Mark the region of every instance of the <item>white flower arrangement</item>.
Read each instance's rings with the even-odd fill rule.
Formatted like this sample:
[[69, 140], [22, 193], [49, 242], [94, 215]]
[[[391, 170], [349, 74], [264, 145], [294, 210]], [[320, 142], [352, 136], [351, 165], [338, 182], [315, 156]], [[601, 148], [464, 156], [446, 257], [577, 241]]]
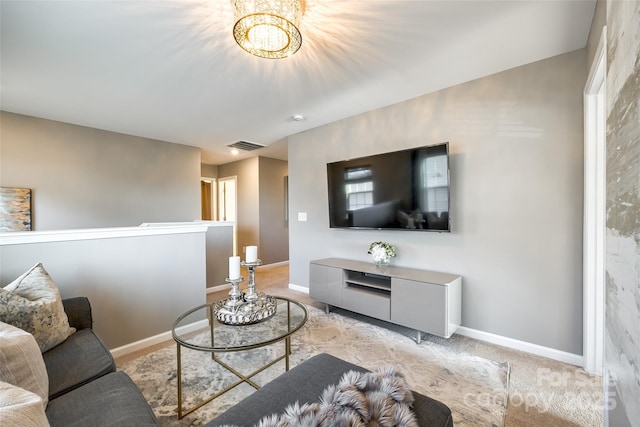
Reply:
[[391, 258], [396, 256], [396, 251], [395, 247], [391, 244], [386, 242], [377, 241], [370, 244], [369, 248], [368, 253], [372, 255], [373, 259], [376, 264], [389, 264]]

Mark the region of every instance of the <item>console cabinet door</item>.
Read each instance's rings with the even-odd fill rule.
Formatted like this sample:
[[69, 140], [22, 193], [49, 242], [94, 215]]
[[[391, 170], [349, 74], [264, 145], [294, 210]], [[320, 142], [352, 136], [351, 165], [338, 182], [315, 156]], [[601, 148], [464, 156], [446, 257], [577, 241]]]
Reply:
[[311, 263], [310, 266], [309, 293], [310, 297], [314, 299], [331, 305], [342, 306], [342, 289], [344, 285], [344, 274], [342, 268], [330, 267]]
[[447, 333], [447, 287], [445, 286], [397, 278], [393, 277], [391, 284], [391, 321], [398, 324], [425, 332], [444, 337]]

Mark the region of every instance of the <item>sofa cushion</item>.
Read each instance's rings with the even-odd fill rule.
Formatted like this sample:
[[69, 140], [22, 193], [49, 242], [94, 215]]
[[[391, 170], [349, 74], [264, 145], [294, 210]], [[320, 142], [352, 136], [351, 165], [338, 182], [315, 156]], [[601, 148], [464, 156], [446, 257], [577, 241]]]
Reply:
[[48, 376], [40, 349], [33, 336], [27, 332], [14, 326], [0, 322], [0, 380], [31, 392], [39, 396], [44, 409], [47, 403], [49, 388], [49, 381]]
[[135, 427], [158, 426], [157, 421], [150, 407], [131, 379], [123, 372], [119, 371], [104, 376], [50, 401], [46, 413], [51, 427], [96, 427], [100, 426], [121, 427]]
[[116, 370], [116, 366], [112, 355], [92, 329], [83, 329], [76, 332], [61, 344], [43, 354], [49, 378], [49, 398], [52, 399], [91, 381]]
[[7, 426], [34, 427], [44, 427], [49, 425], [45, 412], [42, 398], [36, 394], [15, 385], [0, 381], [0, 426]]
[[38, 343], [42, 352], [46, 351], [62, 342], [76, 330], [70, 327], [64, 309], [58, 288], [40, 262], [33, 267], [4, 288], [0, 290], [0, 320], [18, 327], [32, 334]]
[[93, 324], [92, 311], [91, 305], [87, 297], [75, 297], [71, 298], [66, 298], [62, 300], [65, 312], [68, 317], [69, 325], [77, 330], [92, 328]]

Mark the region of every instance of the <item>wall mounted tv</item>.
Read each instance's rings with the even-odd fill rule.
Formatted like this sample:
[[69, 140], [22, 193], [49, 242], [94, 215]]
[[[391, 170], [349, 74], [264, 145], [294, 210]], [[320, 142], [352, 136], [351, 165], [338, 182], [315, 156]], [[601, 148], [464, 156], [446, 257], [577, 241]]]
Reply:
[[450, 207], [449, 164], [448, 143], [433, 145], [329, 163], [327, 167], [330, 228], [369, 229], [383, 229], [446, 232], [450, 231], [449, 211]]

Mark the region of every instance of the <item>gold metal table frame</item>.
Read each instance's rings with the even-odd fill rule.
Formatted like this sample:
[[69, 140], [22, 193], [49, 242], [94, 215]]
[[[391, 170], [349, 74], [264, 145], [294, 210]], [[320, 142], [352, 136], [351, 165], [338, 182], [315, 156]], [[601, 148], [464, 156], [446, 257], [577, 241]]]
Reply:
[[[301, 303], [284, 297], [276, 297], [278, 308], [277, 314], [261, 323], [275, 323], [284, 329], [271, 334], [231, 345], [223, 342], [215, 342], [216, 329], [223, 328], [228, 332], [233, 328], [240, 330], [253, 325], [223, 325], [217, 321], [214, 311], [214, 303], [200, 305], [186, 312], [175, 320], [172, 330], [172, 334], [177, 346], [177, 374], [178, 406], [178, 419], [181, 419], [244, 382], [257, 389], [261, 387], [251, 379], [256, 375], [262, 372], [280, 361], [285, 359], [285, 370], [289, 371], [289, 357], [291, 353], [291, 336], [305, 324], [308, 318], [308, 313], [305, 306]], [[210, 352], [214, 361], [225, 369], [237, 376], [238, 380], [189, 409], [183, 408], [182, 359], [182, 347], [205, 352]], [[284, 354], [262, 366], [247, 375], [243, 374], [216, 356], [216, 353], [239, 352], [264, 347], [282, 341], [286, 342]], [[177, 331], [182, 327], [187, 326], [186, 319], [201, 311], [206, 314], [208, 320], [210, 333], [210, 344], [202, 344], [189, 341], [191, 337], [198, 332], [182, 333]], [[292, 307], [297, 312], [295, 318], [292, 318]], [[286, 306], [286, 316], [281, 312]]]

